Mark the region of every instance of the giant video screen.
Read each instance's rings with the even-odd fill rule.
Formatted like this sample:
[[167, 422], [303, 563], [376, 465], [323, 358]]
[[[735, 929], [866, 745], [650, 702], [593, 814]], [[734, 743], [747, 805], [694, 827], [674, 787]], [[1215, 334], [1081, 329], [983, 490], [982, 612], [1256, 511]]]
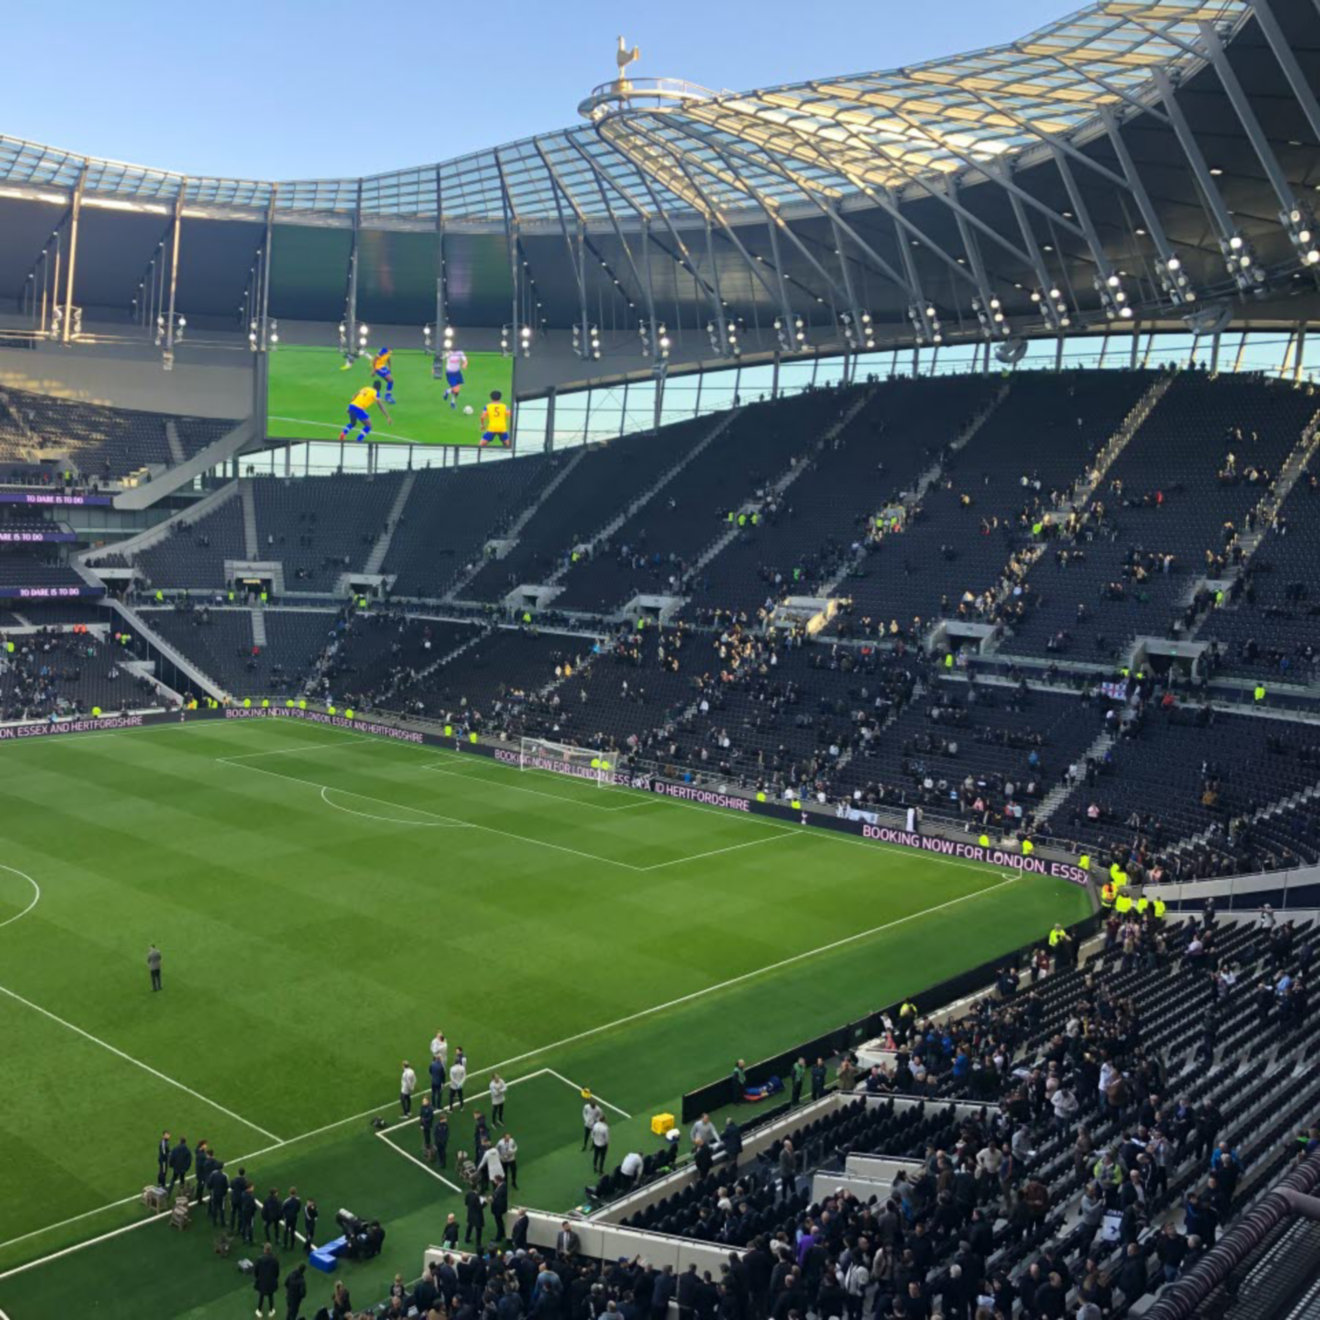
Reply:
[[277, 439], [478, 447], [509, 450], [513, 444], [513, 359], [496, 352], [466, 351], [460, 343], [437, 357], [429, 350], [399, 349], [385, 342], [348, 361], [339, 349], [284, 345], [267, 355], [267, 437]]

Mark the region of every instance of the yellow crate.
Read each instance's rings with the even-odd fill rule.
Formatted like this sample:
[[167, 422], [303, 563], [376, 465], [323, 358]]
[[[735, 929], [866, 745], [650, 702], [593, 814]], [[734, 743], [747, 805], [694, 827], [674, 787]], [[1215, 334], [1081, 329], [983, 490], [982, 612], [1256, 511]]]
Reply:
[[650, 1125], [653, 1133], [658, 1136], [665, 1137], [675, 1126], [674, 1115], [667, 1113], [661, 1113], [652, 1117]]

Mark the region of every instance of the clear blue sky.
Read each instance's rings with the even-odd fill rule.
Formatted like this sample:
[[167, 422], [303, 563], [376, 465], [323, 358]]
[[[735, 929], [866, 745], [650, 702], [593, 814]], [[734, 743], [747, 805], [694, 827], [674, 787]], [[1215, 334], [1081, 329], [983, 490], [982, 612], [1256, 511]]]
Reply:
[[679, 76], [713, 88], [744, 89], [834, 74], [892, 67], [1014, 39], [1079, 7], [1076, 0], [710, 0], [479, 0], [368, 3], [327, 0], [142, 0], [134, 4], [67, 0], [55, 10], [38, 4], [14, 5], [4, 19], [8, 58], [0, 107], [0, 132], [84, 153], [199, 174], [281, 179], [357, 175], [442, 159], [576, 121], [576, 104], [590, 88], [614, 75], [613, 48], [620, 33], [643, 50], [636, 74]]

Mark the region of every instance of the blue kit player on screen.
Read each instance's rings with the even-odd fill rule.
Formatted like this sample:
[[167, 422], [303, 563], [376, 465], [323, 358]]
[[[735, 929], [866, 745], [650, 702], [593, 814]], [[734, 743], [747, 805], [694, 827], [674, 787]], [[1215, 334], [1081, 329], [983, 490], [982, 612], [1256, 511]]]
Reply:
[[393, 388], [394, 383], [392, 374], [391, 363], [392, 350], [387, 347], [382, 347], [378, 354], [374, 356], [372, 363], [373, 377], [382, 383], [385, 401], [389, 403], [394, 403]]
[[456, 348], [451, 348], [446, 355], [445, 365], [447, 386], [444, 397], [452, 410], [457, 408], [459, 393], [464, 382], [464, 371], [469, 363], [465, 353]]
[[348, 407], [348, 421], [342, 430], [339, 438], [342, 443], [347, 439], [357, 426], [361, 426], [361, 433], [356, 437], [358, 441], [367, 441], [372, 429], [369, 409], [374, 405], [380, 408], [388, 422], [392, 420], [381, 399], [378, 385], [373, 381], [357, 390]]

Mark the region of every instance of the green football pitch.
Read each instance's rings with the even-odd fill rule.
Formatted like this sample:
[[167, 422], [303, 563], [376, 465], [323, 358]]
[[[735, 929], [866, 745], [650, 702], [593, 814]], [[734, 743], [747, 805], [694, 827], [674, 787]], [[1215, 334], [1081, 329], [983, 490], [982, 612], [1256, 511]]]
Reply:
[[[481, 439], [480, 414], [492, 390], [501, 390], [504, 400], [512, 405], [512, 360], [489, 352], [469, 353], [458, 409], [451, 409], [444, 400], [445, 380], [433, 378], [433, 355], [427, 351], [395, 349], [392, 358], [395, 403], [386, 403], [390, 417], [373, 407], [371, 441], [475, 447]], [[289, 346], [268, 355], [267, 434], [270, 438], [305, 440], [336, 440], [347, 420], [347, 407], [355, 392], [373, 379], [370, 356], [358, 357], [346, 371], [343, 357], [336, 349]], [[469, 405], [473, 410], [470, 416], [462, 410]]]
[[[0, 1310], [14, 1320], [57, 1314], [231, 1316], [253, 1295], [235, 1260], [218, 1258], [204, 1214], [180, 1234], [139, 1206], [161, 1129], [208, 1141], [232, 1171], [243, 1162], [260, 1190], [293, 1186], [319, 1202], [324, 1230], [342, 1205], [387, 1226], [384, 1256], [343, 1268], [357, 1306], [380, 1301], [396, 1268], [411, 1276], [461, 1198], [445, 1174], [422, 1165], [415, 1125], [372, 1131], [373, 1114], [398, 1124], [398, 1072], [407, 1057], [424, 1077], [428, 1039], [438, 1027], [470, 1057], [469, 1114], [494, 1069], [511, 1082], [505, 1117], [520, 1146], [518, 1202], [557, 1212], [579, 1204], [591, 1167], [580, 1147], [580, 1086], [591, 1086], [613, 1118], [611, 1157], [654, 1148], [649, 1116], [678, 1110], [681, 1093], [727, 1074], [734, 1057], [763, 1058], [1013, 948], [1090, 910], [1085, 892], [1064, 882], [926, 856], [837, 834], [497, 764], [486, 759], [281, 720], [204, 722], [9, 744], [0, 749], [0, 1081]], [[144, 953], [153, 940], [164, 951], [163, 992], [150, 991]], [[332, 1280], [309, 1271], [308, 1314], [328, 1300]], [[454, 1120], [449, 1153], [471, 1148], [469, 1117]]]

